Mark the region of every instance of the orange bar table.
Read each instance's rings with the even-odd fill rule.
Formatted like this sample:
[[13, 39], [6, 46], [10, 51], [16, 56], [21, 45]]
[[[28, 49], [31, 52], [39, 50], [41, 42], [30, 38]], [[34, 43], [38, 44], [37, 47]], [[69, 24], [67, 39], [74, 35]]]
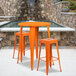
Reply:
[[[48, 22], [24, 22], [17, 24], [21, 26], [20, 30], [20, 34], [19, 47], [19, 51], [21, 51], [21, 63], [22, 61], [22, 30], [23, 26], [30, 27], [30, 41], [31, 55], [31, 70], [33, 70], [33, 66], [34, 58], [34, 41], [36, 45], [36, 58], [38, 58], [38, 39], [39, 27], [42, 26], [47, 26], [48, 34], [49, 39], [50, 37], [50, 33], [49, 26], [52, 24]], [[46, 49], [49, 50], [51, 49]]]

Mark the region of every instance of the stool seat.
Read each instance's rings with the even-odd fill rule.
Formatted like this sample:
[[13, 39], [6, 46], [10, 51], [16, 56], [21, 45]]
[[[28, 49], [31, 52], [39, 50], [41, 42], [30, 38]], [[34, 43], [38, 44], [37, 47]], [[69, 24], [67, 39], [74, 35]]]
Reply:
[[[22, 32], [22, 35], [29, 35], [31, 33], [27, 32]], [[20, 32], [16, 32], [16, 35], [19, 36], [20, 36]]]
[[40, 42], [46, 44], [47, 42], [50, 43], [56, 43], [57, 41], [57, 39], [47, 38], [45, 39], [41, 39]]

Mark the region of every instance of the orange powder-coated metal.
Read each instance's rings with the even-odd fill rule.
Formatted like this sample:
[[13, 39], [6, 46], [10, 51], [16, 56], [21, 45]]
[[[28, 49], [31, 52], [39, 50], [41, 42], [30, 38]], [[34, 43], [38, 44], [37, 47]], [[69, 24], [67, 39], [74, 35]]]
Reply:
[[47, 22], [22, 22], [17, 25], [23, 26], [27, 26], [34, 27], [47, 26], [51, 25], [51, 23]]
[[[29, 36], [30, 33], [29, 32], [22, 32], [22, 47], [23, 47], [23, 52], [25, 56], [25, 52], [26, 50], [25, 50], [25, 38], [26, 36]], [[16, 42], [17, 42], [16, 40], [17, 40], [18, 35], [20, 37], [20, 32], [17, 32], [15, 33], [15, 44], [14, 45], [13, 59], [15, 54], [15, 49], [16, 49]], [[19, 55], [18, 55], [19, 56]], [[18, 58], [19, 58], [19, 57]]]
[[50, 37], [50, 35], [49, 26], [52, 24], [48, 22], [24, 22], [17, 24], [21, 26], [20, 29], [20, 34], [19, 47], [19, 51], [17, 52], [20, 52], [21, 50], [21, 61], [22, 63], [22, 30], [23, 26], [27, 26], [30, 27], [30, 41], [31, 55], [31, 70], [33, 70], [33, 66], [34, 58], [34, 42], [36, 45], [36, 58], [38, 58], [38, 39], [39, 27], [42, 26], [47, 26], [48, 34], [49, 39]]
[[[41, 48], [42, 44], [45, 44], [46, 46], [46, 58], [45, 56], [46, 60], [46, 62], [45, 60], [46, 64], [46, 73], [48, 76], [49, 66], [49, 62], [50, 64], [50, 68], [51, 66], [52, 61], [54, 64], [54, 61], [58, 60], [59, 62], [60, 71], [62, 71], [61, 68], [60, 59], [59, 55], [58, 42], [56, 39], [52, 39], [49, 38], [45, 39], [41, 39], [40, 42], [40, 46], [39, 55], [38, 64], [37, 71], [39, 67], [39, 64], [40, 60], [45, 61], [41, 59], [40, 56], [41, 52]], [[52, 56], [52, 44], [55, 43], [57, 48], [57, 52], [58, 58]], [[53, 60], [53, 58], [56, 58], [56, 60]], [[44, 58], [43, 56], [42, 58]]]

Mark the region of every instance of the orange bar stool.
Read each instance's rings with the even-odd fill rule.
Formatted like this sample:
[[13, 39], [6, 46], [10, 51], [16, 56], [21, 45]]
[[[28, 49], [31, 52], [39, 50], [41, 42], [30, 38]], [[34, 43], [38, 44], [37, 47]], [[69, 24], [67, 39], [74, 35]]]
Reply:
[[[45, 39], [41, 39], [40, 41], [40, 45], [39, 56], [37, 69], [38, 71], [40, 59], [41, 60], [46, 62], [46, 73], [48, 76], [49, 66], [49, 62], [50, 64], [50, 68], [51, 66], [53, 61], [59, 60], [57, 61], [59, 61], [60, 73], [62, 71], [61, 68], [60, 59], [59, 55], [58, 42], [56, 39], [52, 39], [49, 38]], [[41, 48], [42, 44], [45, 44], [46, 46], [46, 57], [40, 57], [41, 52]], [[57, 48], [57, 53], [58, 57], [53, 57], [52, 54], [52, 44], [55, 43]], [[43, 58], [46, 58], [46, 60], [43, 60]]]
[[[30, 35], [30, 33], [28, 32], [23, 32], [22, 34], [22, 38], [23, 44], [22, 42], [23, 48], [23, 52], [25, 56], [25, 51], [27, 51], [29, 49], [25, 50], [25, 37]], [[16, 42], [18, 41], [16, 41], [18, 36], [20, 36], [20, 32], [16, 32], [15, 35], [15, 42], [14, 47], [13, 58], [14, 58], [16, 47]]]

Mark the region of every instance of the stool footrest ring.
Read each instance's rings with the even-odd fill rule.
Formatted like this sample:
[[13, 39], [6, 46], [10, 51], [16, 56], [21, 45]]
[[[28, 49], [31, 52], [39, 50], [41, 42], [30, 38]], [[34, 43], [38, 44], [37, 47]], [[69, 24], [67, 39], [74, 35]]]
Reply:
[[[52, 56], [52, 61], [56, 61], [59, 60], [57, 59], [59, 58], [55, 57]], [[47, 61], [42, 59], [47, 57], [40, 57], [40, 60], [45, 62]], [[56, 59], [54, 60], [53, 59], [54, 57]], [[49, 62], [51, 62], [50, 60]]]

